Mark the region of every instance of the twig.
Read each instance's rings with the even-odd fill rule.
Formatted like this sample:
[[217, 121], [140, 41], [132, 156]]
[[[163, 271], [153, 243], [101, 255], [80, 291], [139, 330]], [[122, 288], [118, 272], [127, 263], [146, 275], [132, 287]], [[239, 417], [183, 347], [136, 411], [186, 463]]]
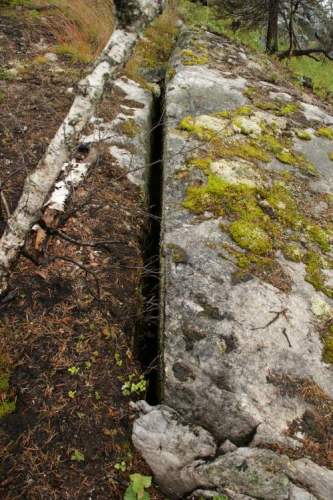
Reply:
[[280, 316], [280, 315], [284, 315], [286, 318], [286, 309], [281, 310], [283, 311], [276, 312], [276, 313], [272, 320], [271, 320], [265, 325], [261, 327], [252, 328], [253, 332], [255, 330], [259, 330], [268, 328], [270, 326], [275, 322], [277, 321]]
[[289, 347], [292, 347], [292, 345], [286, 331], [286, 328], [283, 328], [282, 331], [283, 334], [287, 340]]
[[64, 240], [79, 246], [92, 247], [104, 246], [114, 244], [124, 244], [125, 242], [120, 241], [104, 240], [100, 240], [93, 242], [86, 242], [81, 240], [77, 240], [77, 239], [69, 235], [63, 231], [55, 228], [52, 228], [46, 225], [45, 222], [41, 221], [40, 226], [49, 234], [58, 236]]

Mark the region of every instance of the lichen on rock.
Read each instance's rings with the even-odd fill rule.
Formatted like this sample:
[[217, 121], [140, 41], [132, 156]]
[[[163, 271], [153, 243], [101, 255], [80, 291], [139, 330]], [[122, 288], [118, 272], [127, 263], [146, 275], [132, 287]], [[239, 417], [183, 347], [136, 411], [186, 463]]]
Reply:
[[[166, 92], [166, 111], [162, 235], [162, 299], [163, 315], [161, 326], [163, 402], [177, 412], [167, 415], [165, 405], [141, 416], [134, 433], [134, 440], [170, 498], [181, 498], [207, 491], [233, 498], [321, 498], [329, 500], [333, 484], [328, 439], [320, 430], [332, 405], [333, 374], [331, 370], [333, 290], [332, 283], [333, 201], [330, 182], [321, 188], [332, 175], [328, 155], [329, 140], [316, 134], [319, 128], [333, 125], [333, 118], [319, 108], [311, 108], [281, 83], [265, 85], [244, 59], [237, 76], [223, 66], [224, 59], [237, 58], [238, 48], [211, 33], [187, 33], [180, 37], [179, 47], [171, 61], [176, 74]], [[209, 68], [182, 65], [182, 50], [193, 50], [193, 40], [209, 50]], [[231, 445], [220, 457], [211, 448], [205, 456], [208, 437], [205, 433], [196, 441], [191, 432], [208, 432], [217, 448], [226, 441]], [[192, 440], [202, 443], [194, 458], [189, 456]]]

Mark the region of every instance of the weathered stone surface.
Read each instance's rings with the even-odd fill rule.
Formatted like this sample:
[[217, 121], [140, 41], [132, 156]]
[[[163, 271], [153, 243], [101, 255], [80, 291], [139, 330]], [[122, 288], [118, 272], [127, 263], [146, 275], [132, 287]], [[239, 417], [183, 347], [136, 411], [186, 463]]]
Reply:
[[[168, 493], [178, 498], [194, 490], [215, 491], [225, 494], [270, 499], [330, 499], [333, 490], [331, 472], [313, 462], [291, 461], [288, 457], [263, 448], [273, 446], [300, 453], [306, 437], [312, 438], [302, 426], [300, 431], [290, 430], [291, 423], [301, 422], [308, 411], [317, 411], [316, 405], [301, 387], [306, 387], [328, 402], [333, 395], [333, 368], [323, 360], [323, 342], [320, 334], [325, 324], [317, 310], [325, 311], [326, 322], [333, 305], [333, 290], [330, 284], [332, 272], [332, 199], [326, 193], [332, 193], [333, 173], [328, 154], [333, 145], [328, 130], [318, 130], [333, 122], [333, 117], [316, 106], [295, 99], [296, 90], [266, 83], [243, 58], [237, 74], [228, 73], [230, 56], [237, 58], [229, 43], [210, 34], [186, 34], [182, 39], [173, 60], [175, 75], [167, 86], [162, 239], [162, 310], [161, 339], [164, 372], [163, 377], [164, 403], [176, 410], [185, 423], [202, 427], [212, 435], [217, 447], [228, 439], [240, 448], [199, 464], [194, 460], [178, 471], [186, 446], [181, 446], [181, 431], [175, 447], [169, 439], [169, 456], [178, 455], [177, 467], [171, 472], [152, 451], [157, 437], [150, 438], [150, 413], [139, 420], [134, 431], [135, 443]], [[209, 62], [197, 65], [183, 65], [182, 50], [200, 46], [207, 48]], [[186, 260], [176, 262], [171, 251], [175, 247], [186, 253]], [[240, 116], [247, 127], [235, 127]], [[220, 131], [217, 126], [219, 119], [223, 124]], [[139, 442], [136, 436], [144, 431]]]
[[286, 456], [277, 454], [270, 450], [243, 447], [214, 458], [216, 451], [213, 437], [201, 427], [185, 425], [181, 422], [180, 415], [170, 408], [163, 406], [152, 408], [145, 404], [142, 408], [139, 403], [138, 409], [142, 411], [141, 417], [135, 421], [133, 432], [133, 441], [153, 470], [157, 480], [169, 498], [184, 498], [188, 493], [190, 498], [212, 498], [218, 494], [227, 495], [228, 498], [237, 500], [255, 498], [290, 500], [330, 499], [333, 486], [333, 472], [323, 468], [306, 459], [292, 461]]
[[177, 412], [167, 407], [162, 406], [154, 408], [150, 408], [146, 405], [144, 409], [145, 414], [135, 422], [133, 429], [133, 443], [142, 453], [148, 463], [155, 462], [154, 473], [157, 480], [166, 493], [172, 496], [177, 496], [194, 490], [198, 484], [191, 474], [183, 474], [183, 470], [194, 464], [200, 464], [200, 459], [213, 458], [216, 452], [216, 445], [212, 436], [205, 430], [197, 426], [182, 425]]
[[113, 87], [113, 94], [112, 98], [117, 101], [118, 112], [115, 115], [113, 120], [106, 122], [101, 120], [94, 124], [94, 129], [93, 133], [83, 138], [83, 143], [89, 145], [96, 143], [102, 143], [109, 146], [111, 154], [118, 161], [119, 165], [127, 171], [128, 178], [134, 183], [143, 187], [146, 185], [151, 152], [150, 144], [153, 119], [153, 97], [151, 93], [141, 87], [135, 82], [123, 76], [115, 81]]

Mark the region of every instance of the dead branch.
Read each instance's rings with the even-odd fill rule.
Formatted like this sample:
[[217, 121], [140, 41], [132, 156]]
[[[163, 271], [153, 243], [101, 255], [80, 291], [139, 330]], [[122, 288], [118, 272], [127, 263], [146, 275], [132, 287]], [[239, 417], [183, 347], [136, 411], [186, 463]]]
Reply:
[[75, 245], [83, 247], [104, 247], [108, 245], [120, 244], [124, 244], [125, 242], [113, 240], [109, 240], [105, 239], [105, 240], [90, 241], [85, 241], [79, 240], [69, 235], [63, 231], [59, 229], [49, 227], [41, 220], [40, 226], [51, 236], [57, 236], [66, 241]]
[[306, 56], [310, 57], [314, 55], [315, 54], [319, 54], [323, 55], [330, 60], [333, 60], [333, 57], [331, 53], [324, 49], [320, 47], [315, 48], [299, 49], [294, 49], [290, 51], [288, 50], [282, 52], [278, 54], [278, 59], [282, 60], [288, 57], [297, 57]]

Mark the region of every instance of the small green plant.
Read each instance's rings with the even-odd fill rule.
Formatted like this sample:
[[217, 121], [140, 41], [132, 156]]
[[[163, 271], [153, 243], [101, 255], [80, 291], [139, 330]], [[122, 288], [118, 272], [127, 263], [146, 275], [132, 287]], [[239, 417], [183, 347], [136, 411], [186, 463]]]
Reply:
[[3, 68], [0, 67], [0, 81], [10, 81], [14, 80], [14, 76], [7, 70]]
[[99, 392], [97, 391], [95, 391], [95, 397], [96, 401], [99, 401], [101, 398], [101, 396]]
[[122, 462], [116, 462], [114, 466], [115, 470], [123, 472], [126, 472], [127, 468], [127, 465], [125, 461], [120, 461]]
[[146, 476], [136, 473], [131, 475], [130, 476], [130, 483], [126, 491], [124, 496], [124, 500], [150, 500], [150, 494], [146, 490], [151, 486], [152, 482], [152, 476]]
[[68, 372], [72, 375], [78, 375], [80, 370], [79, 369], [78, 367], [73, 366], [69, 368], [68, 367]]
[[123, 362], [121, 358], [121, 355], [117, 352], [116, 352], [114, 357], [115, 357], [116, 364], [118, 367], [122, 367], [123, 366]]
[[124, 396], [128, 396], [132, 394], [139, 394], [144, 392], [147, 390], [147, 386], [148, 384], [143, 375], [142, 374], [137, 382], [133, 382], [134, 374], [130, 375], [127, 381], [123, 384], [122, 388], [122, 392]]
[[84, 462], [85, 461], [85, 457], [83, 453], [76, 449], [75, 449], [71, 455], [71, 457], [70, 457], [72, 461], [80, 462]]
[[16, 411], [16, 405], [14, 401], [13, 401], [6, 400], [1, 403], [0, 404], [0, 418], [4, 417]]
[[75, 399], [76, 395], [76, 390], [69, 390], [68, 393], [68, 397], [71, 399]]

